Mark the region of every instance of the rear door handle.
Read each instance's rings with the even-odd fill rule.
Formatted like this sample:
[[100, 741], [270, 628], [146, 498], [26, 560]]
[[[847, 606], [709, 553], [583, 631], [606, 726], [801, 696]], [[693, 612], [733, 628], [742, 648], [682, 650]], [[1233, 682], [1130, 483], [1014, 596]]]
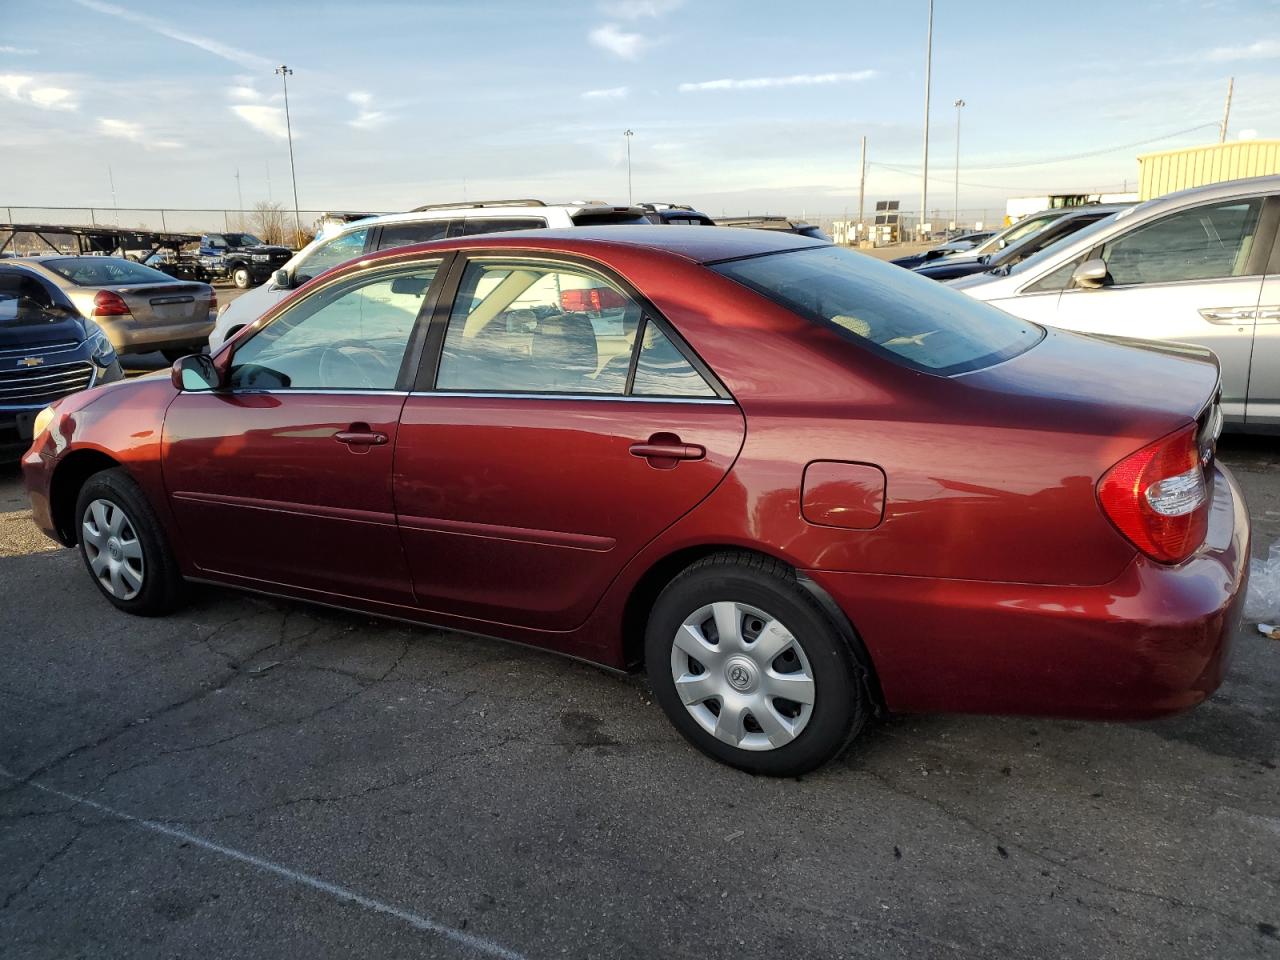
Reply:
[[367, 446], [378, 446], [385, 445], [388, 441], [387, 435], [379, 432], [358, 430], [338, 431], [333, 435], [335, 440], [352, 447]]
[[678, 439], [672, 440], [656, 440], [652, 438], [648, 441], [633, 443], [629, 448], [629, 452], [634, 456], [648, 459], [667, 460], [700, 460], [705, 458], [706, 450], [702, 446], [682, 443]]

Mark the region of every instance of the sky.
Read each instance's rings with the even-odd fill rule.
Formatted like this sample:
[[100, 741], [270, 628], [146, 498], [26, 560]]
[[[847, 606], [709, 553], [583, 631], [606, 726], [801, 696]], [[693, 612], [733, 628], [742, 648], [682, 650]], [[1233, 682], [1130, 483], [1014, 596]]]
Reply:
[[[267, 199], [292, 201], [280, 65], [287, 64], [299, 204], [304, 208], [390, 211], [467, 198], [628, 199], [625, 129], [630, 131], [633, 199], [689, 202], [712, 215], [771, 212], [816, 217], [857, 213], [860, 137], [868, 137], [867, 200], [900, 199], [903, 210], [919, 208], [927, 1], [741, 0], [474, 0], [463, 2], [220, 0], [213, 5], [151, 0], [0, 0], [0, 205], [98, 205], [126, 207], [233, 207]], [[1050, 3], [937, 0], [934, 15], [929, 207], [949, 212], [955, 202], [957, 98], [961, 100], [959, 191], [961, 210], [1002, 212], [1008, 196], [1134, 189], [1139, 153], [1216, 142], [1228, 78], [1236, 77], [1229, 138], [1280, 137], [1280, 0], [1189, 0]]]

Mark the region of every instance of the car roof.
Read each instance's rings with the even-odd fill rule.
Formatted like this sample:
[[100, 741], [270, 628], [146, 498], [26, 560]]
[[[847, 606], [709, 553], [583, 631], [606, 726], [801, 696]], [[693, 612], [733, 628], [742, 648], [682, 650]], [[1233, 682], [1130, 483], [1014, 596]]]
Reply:
[[699, 226], [645, 224], [523, 230], [434, 241], [409, 247], [395, 247], [379, 252], [377, 257], [402, 255], [418, 250], [477, 248], [516, 248], [549, 249], [587, 253], [604, 244], [646, 249], [674, 255], [698, 263], [710, 263], [799, 249], [831, 247], [829, 243], [792, 233], [726, 227], [715, 229]]

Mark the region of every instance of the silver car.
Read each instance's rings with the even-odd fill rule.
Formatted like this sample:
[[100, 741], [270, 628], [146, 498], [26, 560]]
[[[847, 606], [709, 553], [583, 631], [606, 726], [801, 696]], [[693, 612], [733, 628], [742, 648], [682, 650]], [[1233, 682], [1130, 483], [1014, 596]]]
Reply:
[[97, 256], [46, 256], [7, 261], [25, 265], [65, 293], [83, 316], [91, 319], [102, 329], [118, 353], [140, 353], [159, 351], [171, 359], [202, 350], [216, 318], [217, 300], [212, 287], [204, 283], [176, 280], [162, 272], [127, 259]]
[[1227, 420], [1252, 432], [1280, 432], [1280, 241], [1280, 175], [1227, 182], [1185, 190], [1123, 210], [1022, 262], [1003, 275], [982, 274], [951, 281], [952, 286], [1025, 319], [1072, 330], [1108, 336], [1189, 343], [1210, 347], [1219, 357], [1222, 373], [1222, 410]]

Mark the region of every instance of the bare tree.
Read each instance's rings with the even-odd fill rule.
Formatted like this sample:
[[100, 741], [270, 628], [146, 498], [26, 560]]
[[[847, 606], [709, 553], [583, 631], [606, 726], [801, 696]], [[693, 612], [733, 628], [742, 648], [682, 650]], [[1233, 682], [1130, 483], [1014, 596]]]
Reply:
[[279, 202], [258, 201], [254, 205], [253, 212], [249, 218], [255, 233], [267, 244], [284, 244], [291, 233], [287, 222], [283, 204]]

